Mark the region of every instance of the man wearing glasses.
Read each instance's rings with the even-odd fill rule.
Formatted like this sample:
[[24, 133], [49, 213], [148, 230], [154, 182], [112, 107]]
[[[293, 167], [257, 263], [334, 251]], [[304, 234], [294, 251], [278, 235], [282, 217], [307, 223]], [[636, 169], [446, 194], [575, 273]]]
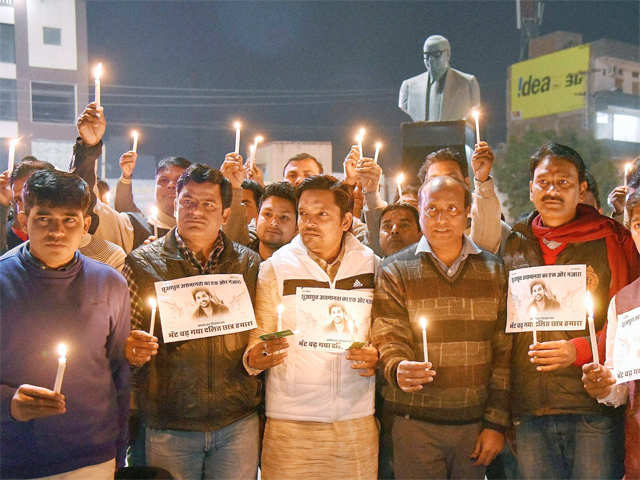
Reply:
[[400, 89], [399, 100], [399, 108], [409, 115], [413, 121], [446, 121], [463, 119], [468, 116], [472, 108], [480, 104], [480, 90], [476, 77], [450, 67], [451, 51], [449, 41], [440, 35], [434, 35], [427, 38], [423, 47], [423, 56], [426, 72], [403, 81]]

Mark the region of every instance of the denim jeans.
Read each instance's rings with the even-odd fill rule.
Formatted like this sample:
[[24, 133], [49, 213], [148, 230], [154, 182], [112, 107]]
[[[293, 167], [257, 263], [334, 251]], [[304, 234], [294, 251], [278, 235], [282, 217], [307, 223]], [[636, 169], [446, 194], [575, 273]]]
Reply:
[[161, 467], [169, 471], [177, 480], [192, 480], [211, 479], [222, 480], [233, 479], [244, 480], [256, 478], [257, 472], [259, 445], [259, 423], [257, 413], [215, 431], [210, 432], [146, 429], [146, 451], [147, 461], [150, 466]]
[[516, 424], [517, 457], [520, 473], [524, 479], [542, 478], [549, 479], [612, 479], [621, 478], [624, 472], [624, 425], [622, 416], [617, 414], [612, 416], [594, 415], [563, 415], [529, 416], [522, 417]]

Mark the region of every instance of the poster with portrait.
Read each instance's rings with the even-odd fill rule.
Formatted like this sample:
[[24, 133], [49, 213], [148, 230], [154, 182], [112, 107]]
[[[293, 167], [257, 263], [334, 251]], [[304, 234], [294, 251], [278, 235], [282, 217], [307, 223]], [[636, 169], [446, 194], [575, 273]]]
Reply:
[[613, 350], [613, 356], [614, 376], [618, 384], [640, 379], [640, 307], [639, 307], [617, 316], [618, 321]]
[[532, 331], [535, 320], [535, 329], [539, 331], [568, 330], [584, 330], [586, 320], [586, 308], [585, 303], [587, 278], [585, 265], [548, 265], [550, 266], [531, 267], [513, 270], [509, 273], [507, 307], [507, 318], [506, 333]]
[[256, 328], [256, 322], [250, 296], [242, 275], [238, 274], [213, 274], [189, 277], [175, 280], [156, 282], [155, 286], [164, 342], [168, 343], [239, 332]]
[[296, 316], [298, 347], [308, 350], [336, 353], [342, 352], [349, 348], [354, 342], [368, 342], [373, 297], [373, 293], [369, 292], [315, 288], [298, 288], [296, 295]]

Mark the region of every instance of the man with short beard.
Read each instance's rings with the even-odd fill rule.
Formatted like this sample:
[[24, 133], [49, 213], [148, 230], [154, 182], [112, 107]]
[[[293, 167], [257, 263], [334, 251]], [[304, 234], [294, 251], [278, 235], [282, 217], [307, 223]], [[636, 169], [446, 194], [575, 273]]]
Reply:
[[297, 213], [295, 199], [295, 192], [293, 186], [287, 182], [277, 182], [266, 186], [260, 202], [256, 228], [256, 237], [247, 246], [260, 254], [263, 260], [268, 259], [277, 249], [290, 242], [297, 233]]

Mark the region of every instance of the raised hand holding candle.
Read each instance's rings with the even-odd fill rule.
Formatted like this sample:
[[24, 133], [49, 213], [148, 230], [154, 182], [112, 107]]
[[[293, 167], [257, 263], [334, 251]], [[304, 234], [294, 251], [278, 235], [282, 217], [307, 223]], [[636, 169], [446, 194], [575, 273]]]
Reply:
[[93, 73], [95, 84], [95, 104], [99, 107], [101, 103], [101, 77], [103, 72], [102, 63], [98, 63], [96, 67], [93, 69]]
[[158, 238], [158, 228], [157, 224], [158, 220], [158, 215], [159, 211], [157, 207], [152, 205], [151, 209], [151, 213], [152, 213], [151, 217], [153, 220], [153, 227], [154, 237]]
[[624, 167], [624, 186], [627, 187], [628, 185], [628, 176], [632, 166], [632, 163], [630, 162], [628, 163], [626, 163]]
[[8, 167], [7, 169], [9, 173], [10, 176], [14, 168], [15, 162], [15, 154], [16, 146], [19, 142], [19, 138], [15, 138], [15, 139], [10, 140], [9, 145], [8, 163]]
[[402, 185], [404, 181], [404, 173], [399, 173], [396, 178], [398, 193], [398, 199], [399, 203], [401, 201], [402, 193]]
[[427, 321], [425, 317], [420, 317], [420, 320], [419, 320], [422, 331], [423, 354], [424, 361], [425, 363], [429, 361], [428, 358], [427, 338], [426, 329], [427, 325]]
[[282, 329], [282, 318], [284, 311], [285, 308], [283, 304], [279, 304], [277, 308], [277, 331], [281, 331]]
[[588, 321], [589, 332], [592, 351], [593, 363], [600, 364], [599, 355], [594, 320], [594, 309], [593, 300], [591, 295], [588, 290], [586, 294], [585, 304], [587, 309]]
[[537, 314], [537, 309], [533, 306], [532, 306], [529, 311], [530, 319], [532, 322], [532, 328], [533, 344], [535, 345], [537, 342], [536, 320]]
[[473, 109], [471, 113], [471, 114], [475, 121], [476, 139], [476, 144], [480, 144], [479, 119], [480, 113], [478, 109]]
[[67, 348], [65, 344], [62, 343], [58, 345], [58, 352], [59, 356], [57, 373], [54, 384], [54, 393], [60, 393], [63, 380], [64, 374], [66, 367], [66, 360]]
[[380, 142], [376, 142], [375, 147], [376, 147], [374, 157], [374, 163], [378, 163], [379, 154], [382, 147], [382, 143]]
[[133, 137], [133, 142], [132, 151], [136, 152], [137, 154], [137, 148], [138, 144], [139, 134], [137, 130], [133, 130], [131, 133], [132, 139]]
[[240, 143], [240, 139], [241, 123], [238, 121], [236, 121], [233, 126], [234, 126], [235, 130], [235, 148], [234, 152], [239, 155]]
[[150, 324], [149, 335], [154, 336], [154, 330], [156, 314], [157, 303], [154, 297], [149, 297], [148, 302], [152, 309], [151, 319]]

